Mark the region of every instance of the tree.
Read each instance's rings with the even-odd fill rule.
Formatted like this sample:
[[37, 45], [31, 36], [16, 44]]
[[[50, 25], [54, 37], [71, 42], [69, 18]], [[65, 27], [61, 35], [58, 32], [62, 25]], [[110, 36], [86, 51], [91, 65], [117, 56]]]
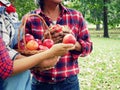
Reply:
[[108, 0], [103, 0], [104, 4], [103, 9], [103, 22], [104, 26], [103, 24], [104, 28], [104, 37], [109, 37], [108, 32], [108, 19], [107, 15], [108, 11], [107, 4]]
[[[100, 0], [76, 0], [78, 1], [74, 0], [76, 1], [71, 1], [75, 3], [73, 4], [78, 7], [75, 8], [76, 9], [80, 11], [85, 15], [83, 16], [87, 16], [85, 18], [90, 22], [96, 24], [96, 28], [97, 27], [101, 24], [103, 24], [104, 28], [104, 35], [102, 36], [107, 37], [109, 37], [108, 32], [108, 23], [109, 25], [108, 20], [108, 15], [107, 17], [108, 11], [108, 6], [106, 6], [110, 4], [106, 1], [108, 0], [102, 0], [104, 1]], [[77, 8], [81, 7], [83, 7], [81, 9], [77, 9]], [[73, 5], [72, 7], [73, 9], [74, 7]]]
[[120, 4], [119, 6], [120, 0], [109, 0], [110, 5], [109, 3], [108, 8], [108, 20], [109, 18], [108, 22], [109, 26], [113, 28], [118, 26], [120, 23]]

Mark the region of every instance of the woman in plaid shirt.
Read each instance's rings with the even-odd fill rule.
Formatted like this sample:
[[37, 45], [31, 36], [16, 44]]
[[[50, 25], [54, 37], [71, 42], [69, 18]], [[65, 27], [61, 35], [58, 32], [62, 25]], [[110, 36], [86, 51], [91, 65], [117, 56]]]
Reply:
[[[81, 13], [75, 10], [66, 8], [61, 4], [62, 0], [36, 0], [37, 4], [39, 7], [40, 8], [31, 12], [32, 13], [40, 15], [44, 19], [48, 26], [52, 25], [51, 24], [55, 25], [54, 24], [66, 25], [70, 28], [70, 32], [56, 33], [53, 32], [52, 34], [52, 38], [56, 44], [62, 42], [64, 36], [69, 33], [72, 33], [75, 37], [77, 41], [75, 45], [75, 49], [73, 50], [71, 50], [66, 54], [60, 58], [59, 59], [58, 63], [56, 64], [54, 68], [45, 71], [41, 71], [35, 72], [37, 71], [32, 70], [33, 77], [32, 82], [32, 90], [79, 90], [79, 83], [77, 75], [79, 73], [78, 58], [78, 57], [82, 57], [86, 56], [90, 54], [92, 50], [92, 43], [90, 39], [90, 35], [85, 21]], [[33, 17], [28, 18], [26, 26], [26, 32], [32, 34], [36, 38], [42, 39], [44, 35], [44, 30], [41, 24], [41, 20], [37, 17], [35, 16], [31, 16]]]

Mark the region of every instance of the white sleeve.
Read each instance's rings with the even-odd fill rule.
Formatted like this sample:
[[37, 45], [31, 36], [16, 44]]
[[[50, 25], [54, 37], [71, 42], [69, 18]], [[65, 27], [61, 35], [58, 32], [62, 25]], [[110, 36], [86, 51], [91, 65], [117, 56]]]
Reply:
[[[0, 15], [0, 35], [2, 36], [3, 40], [4, 41], [7, 48], [10, 56], [12, 60], [13, 58], [14, 60], [15, 56], [19, 53], [18, 52], [11, 48], [10, 49], [11, 37], [12, 37], [14, 32], [11, 31], [13, 30], [14, 28], [6, 22], [5, 21], [4, 19], [6, 18], [2, 18], [2, 15]], [[8, 30], [8, 28], [9, 28], [9, 29]], [[11, 29], [12, 29], [12, 30], [11, 30]]]

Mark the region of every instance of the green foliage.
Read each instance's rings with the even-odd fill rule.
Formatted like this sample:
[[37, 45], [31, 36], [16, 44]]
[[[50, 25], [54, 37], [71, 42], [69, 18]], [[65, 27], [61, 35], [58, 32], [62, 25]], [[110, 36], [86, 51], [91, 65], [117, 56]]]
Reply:
[[113, 0], [115, 1], [111, 1], [109, 7], [108, 5], [109, 11], [108, 15], [109, 19], [109, 24], [113, 27], [115, 27], [119, 25], [120, 23], [120, 4], [119, 6], [120, 0]]
[[19, 13], [19, 18], [21, 19], [23, 15], [24, 15], [32, 10], [34, 10], [36, 7], [34, 1], [35, 0], [15, 0], [14, 3], [15, 6], [17, 10], [18, 15]]
[[103, 22], [103, 7], [104, 5], [107, 6], [108, 10], [108, 23], [109, 27], [115, 27], [119, 25], [120, 23], [120, 16], [119, 18], [120, 14], [120, 4], [119, 6], [120, 0], [108, 0], [108, 1], [105, 5], [103, 1], [104, 0], [67, 0], [65, 1], [69, 1], [69, 3], [71, 2], [72, 4], [68, 4], [68, 7], [77, 9], [78, 10], [83, 13], [84, 17], [90, 22], [94, 24], [102, 24]]

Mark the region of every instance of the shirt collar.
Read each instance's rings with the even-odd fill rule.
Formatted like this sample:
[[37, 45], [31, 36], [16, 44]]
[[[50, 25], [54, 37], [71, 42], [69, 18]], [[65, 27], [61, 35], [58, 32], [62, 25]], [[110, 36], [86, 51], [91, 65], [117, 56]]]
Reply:
[[63, 15], [63, 13], [69, 13], [68, 7], [67, 9], [64, 5], [61, 4], [59, 5]]

